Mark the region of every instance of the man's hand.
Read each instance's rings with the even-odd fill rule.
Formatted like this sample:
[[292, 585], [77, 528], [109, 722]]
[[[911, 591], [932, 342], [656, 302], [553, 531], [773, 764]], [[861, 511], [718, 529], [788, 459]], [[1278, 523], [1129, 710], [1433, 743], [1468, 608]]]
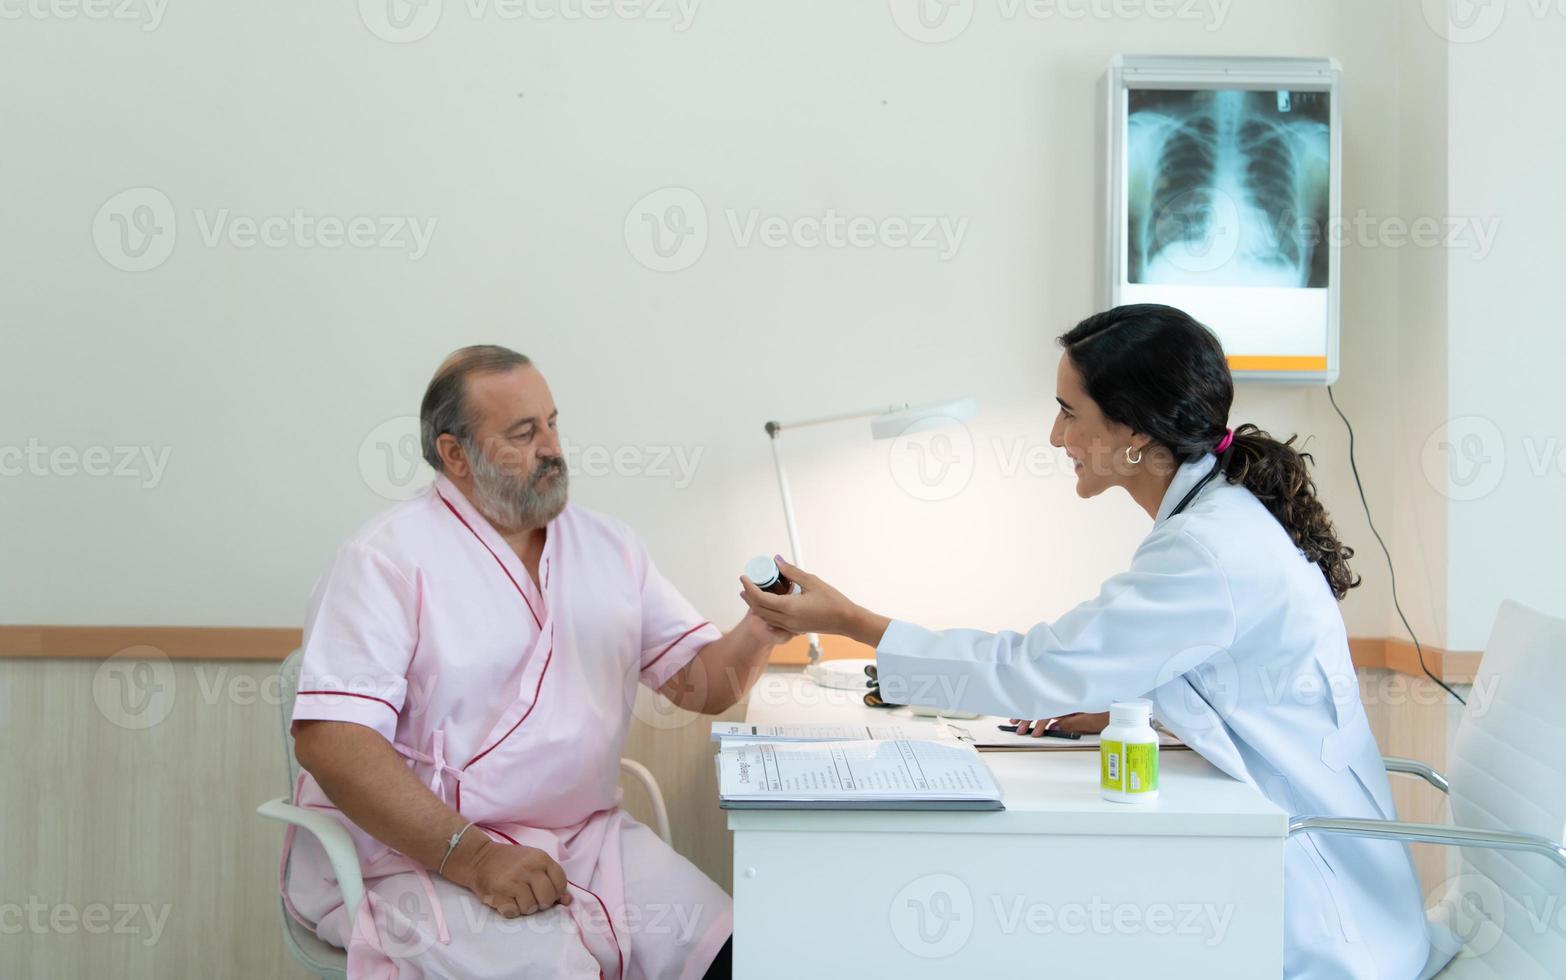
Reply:
[[495, 843], [475, 827], [468, 831], [448, 862], [444, 877], [470, 890], [487, 906], [509, 919], [533, 914], [558, 904], [569, 906], [572, 902], [564, 869], [543, 850], [525, 846]]
[[770, 625], [753, 613], [747, 612], [742, 621], [741, 628], [747, 631], [747, 635], [759, 643], [771, 646], [783, 643], [793, 638], [795, 634]]

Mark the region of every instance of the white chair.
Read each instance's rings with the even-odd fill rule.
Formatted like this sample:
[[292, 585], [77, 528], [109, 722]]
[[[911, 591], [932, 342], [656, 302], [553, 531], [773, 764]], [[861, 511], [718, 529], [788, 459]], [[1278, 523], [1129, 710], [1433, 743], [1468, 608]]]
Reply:
[[[262, 803], [257, 812], [263, 816], [294, 825], [315, 835], [324, 849], [335, 873], [347, 907], [348, 922], [354, 921], [365, 891], [355, 847], [346, 829], [332, 816], [291, 805], [291, 794], [299, 774], [299, 767], [294, 755], [291, 725], [294, 698], [298, 684], [300, 651], [295, 651], [282, 662], [279, 671], [282, 728], [290, 794]], [[278, 896], [283, 938], [288, 950], [300, 963], [320, 977], [346, 980], [347, 955], [344, 950], [322, 940], [292, 917]], [[657, 782], [647, 768], [631, 759], [621, 759], [622, 772], [641, 784], [650, 802], [652, 826], [662, 840], [672, 843], [666, 805]]]
[[[1566, 623], [1509, 601], [1500, 608], [1473, 687], [1488, 700], [1472, 697], [1458, 728], [1449, 779], [1417, 760], [1386, 759], [1389, 771], [1422, 777], [1449, 796], [1454, 826], [1310, 816], [1292, 820], [1289, 833], [1330, 833], [1459, 847], [1459, 873], [1448, 881], [1443, 899], [1429, 911], [1433, 936], [1449, 928], [1462, 942], [1453, 960], [1435, 975], [1446, 980], [1556, 980], [1566, 973], [1566, 822]], [[1434, 965], [1453, 953], [1437, 944], [1430, 957]]]

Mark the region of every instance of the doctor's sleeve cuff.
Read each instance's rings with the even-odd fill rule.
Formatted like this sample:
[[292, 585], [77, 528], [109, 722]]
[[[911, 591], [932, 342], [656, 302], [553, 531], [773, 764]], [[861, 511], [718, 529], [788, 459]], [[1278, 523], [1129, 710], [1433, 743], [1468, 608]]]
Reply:
[[[928, 650], [939, 638], [933, 631], [909, 622], [898, 620], [892, 620], [882, 636], [876, 650], [877, 661], [887, 657], [895, 660], [901, 658], [917, 659], [924, 655], [928, 655]], [[878, 665], [878, 674], [882, 671]]]
[[893, 620], [883, 635], [876, 649], [877, 677], [882, 698], [889, 703], [927, 705], [956, 710], [972, 710], [987, 714], [993, 712], [968, 704], [975, 687], [971, 662], [966, 662], [951, 638], [940, 633], [905, 621]]

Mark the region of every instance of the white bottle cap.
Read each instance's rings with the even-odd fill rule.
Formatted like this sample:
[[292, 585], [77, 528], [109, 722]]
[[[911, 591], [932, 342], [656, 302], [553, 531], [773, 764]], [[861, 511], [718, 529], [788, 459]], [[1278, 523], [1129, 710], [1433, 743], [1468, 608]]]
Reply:
[[751, 559], [746, 564], [743, 574], [760, 588], [764, 589], [777, 581], [781, 573], [773, 558], [762, 555]]
[[1145, 699], [1134, 699], [1130, 700], [1113, 702], [1110, 707], [1110, 724], [1115, 725], [1127, 725], [1138, 726], [1150, 724], [1152, 705], [1152, 701]]

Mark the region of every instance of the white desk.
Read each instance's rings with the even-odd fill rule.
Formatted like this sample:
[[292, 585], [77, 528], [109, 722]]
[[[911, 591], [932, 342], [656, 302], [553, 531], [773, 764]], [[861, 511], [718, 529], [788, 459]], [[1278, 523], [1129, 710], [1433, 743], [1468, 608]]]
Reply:
[[[734, 833], [734, 976], [742, 979], [833, 980], [851, 977], [945, 978], [1065, 976], [1193, 978], [1281, 976], [1285, 814], [1256, 791], [1223, 775], [1191, 751], [1166, 751], [1161, 759], [1160, 800], [1152, 805], [1114, 804], [1099, 798], [1097, 751], [988, 752], [983, 756], [1004, 789], [1005, 812], [729, 811], [727, 824]], [[793, 671], [765, 674], [751, 694], [746, 720], [753, 723], [883, 721], [899, 715], [863, 706], [860, 693], [822, 688]]]

